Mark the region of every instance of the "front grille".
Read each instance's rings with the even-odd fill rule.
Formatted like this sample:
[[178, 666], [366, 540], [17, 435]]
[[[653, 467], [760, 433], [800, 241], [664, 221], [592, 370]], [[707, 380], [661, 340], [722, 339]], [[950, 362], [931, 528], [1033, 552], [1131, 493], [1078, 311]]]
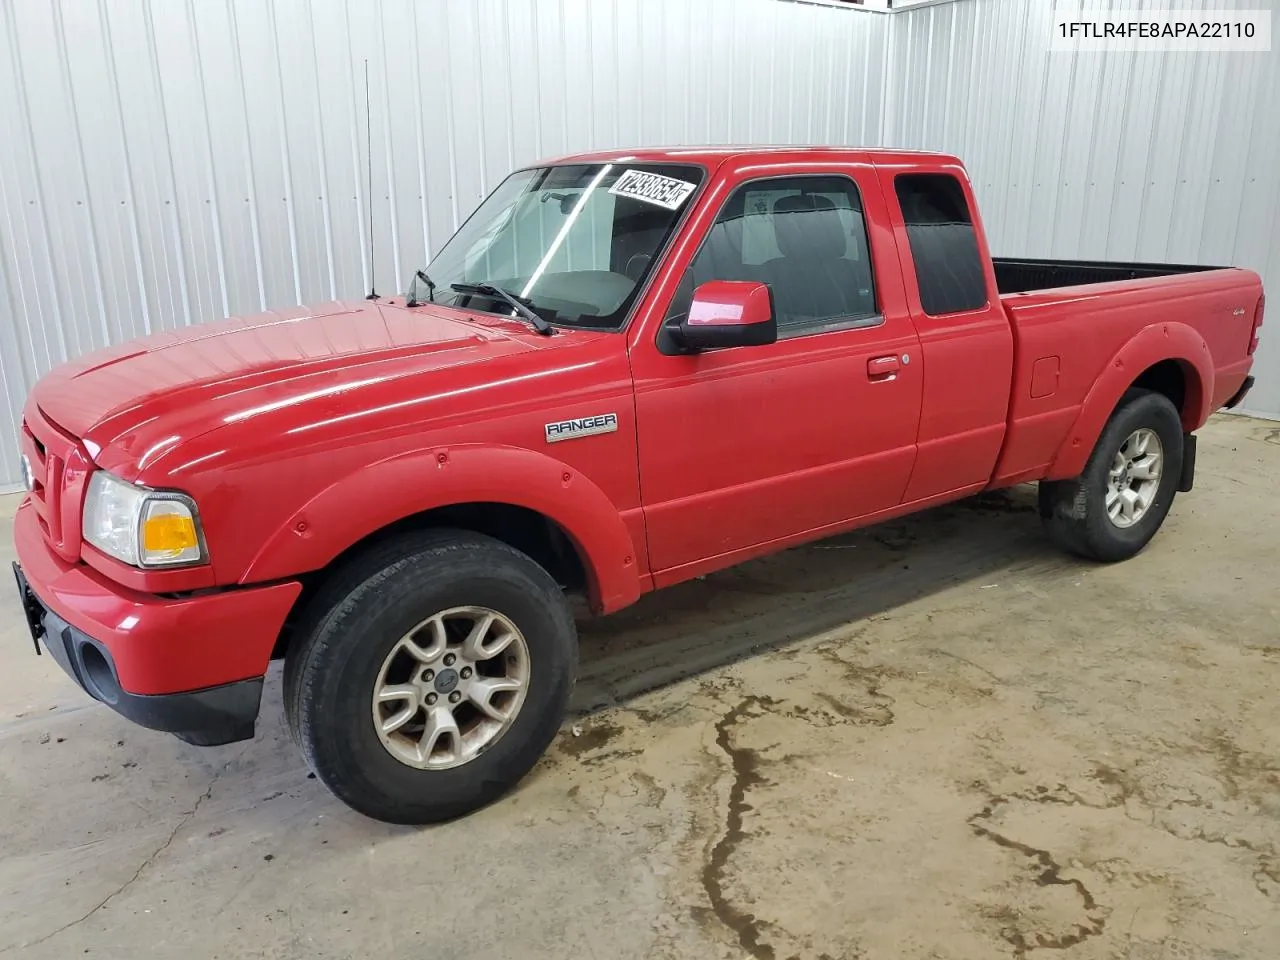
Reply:
[[50, 509], [48, 489], [48, 469], [47, 446], [36, 437], [29, 423], [24, 421], [22, 425], [21, 445], [31, 465], [33, 484], [30, 492], [32, 501], [44, 530], [48, 535]]
[[51, 548], [65, 560], [74, 561], [80, 557], [80, 538], [79, 521], [84, 492], [84, 484], [90, 465], [78, 442], [55, 425], [37, 408], [30, 408], [22, 430], [22, 448], [31, 463], [34, 480], [31, 498], [43, 533]]

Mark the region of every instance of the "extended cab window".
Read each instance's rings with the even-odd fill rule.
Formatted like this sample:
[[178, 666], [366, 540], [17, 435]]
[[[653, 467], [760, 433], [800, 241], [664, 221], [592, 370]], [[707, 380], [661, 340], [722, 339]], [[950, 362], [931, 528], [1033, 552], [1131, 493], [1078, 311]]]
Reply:
[[895, 177], [895, 189], [903, 215], [918, 282], [921, 305], [928, 315], [940, 315], [982, 308], [987, 302], [987, 291], [974, 225], [960, 184], [953, 176], [944, 174], [905, 174]]
[[711, 280], [746, 280], [763, 282], [771, 286], [780, 334], [825, 328], [837, 322], [876, 317], [877, 311], [867, 237], [857, 185], [845, 177], [793, 177], [755, 181], [742, 185], [728, 198], [690, 268], [671, 312], [678, 314], [687, 310], [694, 287]]

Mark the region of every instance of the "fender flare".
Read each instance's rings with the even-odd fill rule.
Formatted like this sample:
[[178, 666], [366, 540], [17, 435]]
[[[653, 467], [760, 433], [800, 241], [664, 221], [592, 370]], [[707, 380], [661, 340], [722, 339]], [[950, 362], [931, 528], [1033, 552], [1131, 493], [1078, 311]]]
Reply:
[[490, 502], [530, 509], [556, 522], [574, 543], [585, 568], [593, 607], [606, 613], [636, 601], [642, 591], [636, 548], [618, 509], [599, 487], [577, 470], [549, 456], [524, 448], [483, 444], [460, 444], [419, 449], [377, 462], [351, 473], [318, 493], [271, 534], [239, 580], [243, 583], [272, 581], [323, 568], [350, 547], [396, 521], [435, 508], [460, 504]]
[[1045, 476], [1049, 481], [1080, 476], [1106, 423], [1122, 397], [1145, 370], [1162, 361], [1175, 360], [1182, 366], [1186, 382], [1186, 393], [1181, 414], [1184, 431], [1190, 432], [1203, 424], [1209, 417], [1214, 375], [1210, 350], [1203, 338], [1194, 328], [1180, 322], [1161, 322], [1144, 327], [1117, 351], [1099, 374], [1085, 399], [1075, 422], [1067, 434]]

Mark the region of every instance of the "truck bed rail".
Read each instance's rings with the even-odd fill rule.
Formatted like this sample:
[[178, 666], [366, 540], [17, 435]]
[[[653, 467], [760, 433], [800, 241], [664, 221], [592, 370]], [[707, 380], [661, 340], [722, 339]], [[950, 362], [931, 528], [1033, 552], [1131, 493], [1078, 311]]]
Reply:
[[1213, 266], [1152, 263], [1132, 263], [1105, 261], [1078, 261], [1039, 259], [993, 258], [997, 287], [1000, 294], [1018, 293], [1053, 288], [1096, 283], [1149, 278], [1221, 269]]

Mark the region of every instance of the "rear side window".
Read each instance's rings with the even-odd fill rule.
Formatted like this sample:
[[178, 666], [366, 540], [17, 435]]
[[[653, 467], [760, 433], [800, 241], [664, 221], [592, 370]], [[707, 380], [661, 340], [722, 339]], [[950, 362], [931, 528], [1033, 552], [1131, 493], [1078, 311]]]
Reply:
[[953, 176], [945, 174], [905, 174], [895, 177], [895, 190], [903, 214], [918, 281], [921, 304], [927, 314], [935, 316], [982, 308], [988, 300], [982, 264], [972, 219], [960, 184]]

